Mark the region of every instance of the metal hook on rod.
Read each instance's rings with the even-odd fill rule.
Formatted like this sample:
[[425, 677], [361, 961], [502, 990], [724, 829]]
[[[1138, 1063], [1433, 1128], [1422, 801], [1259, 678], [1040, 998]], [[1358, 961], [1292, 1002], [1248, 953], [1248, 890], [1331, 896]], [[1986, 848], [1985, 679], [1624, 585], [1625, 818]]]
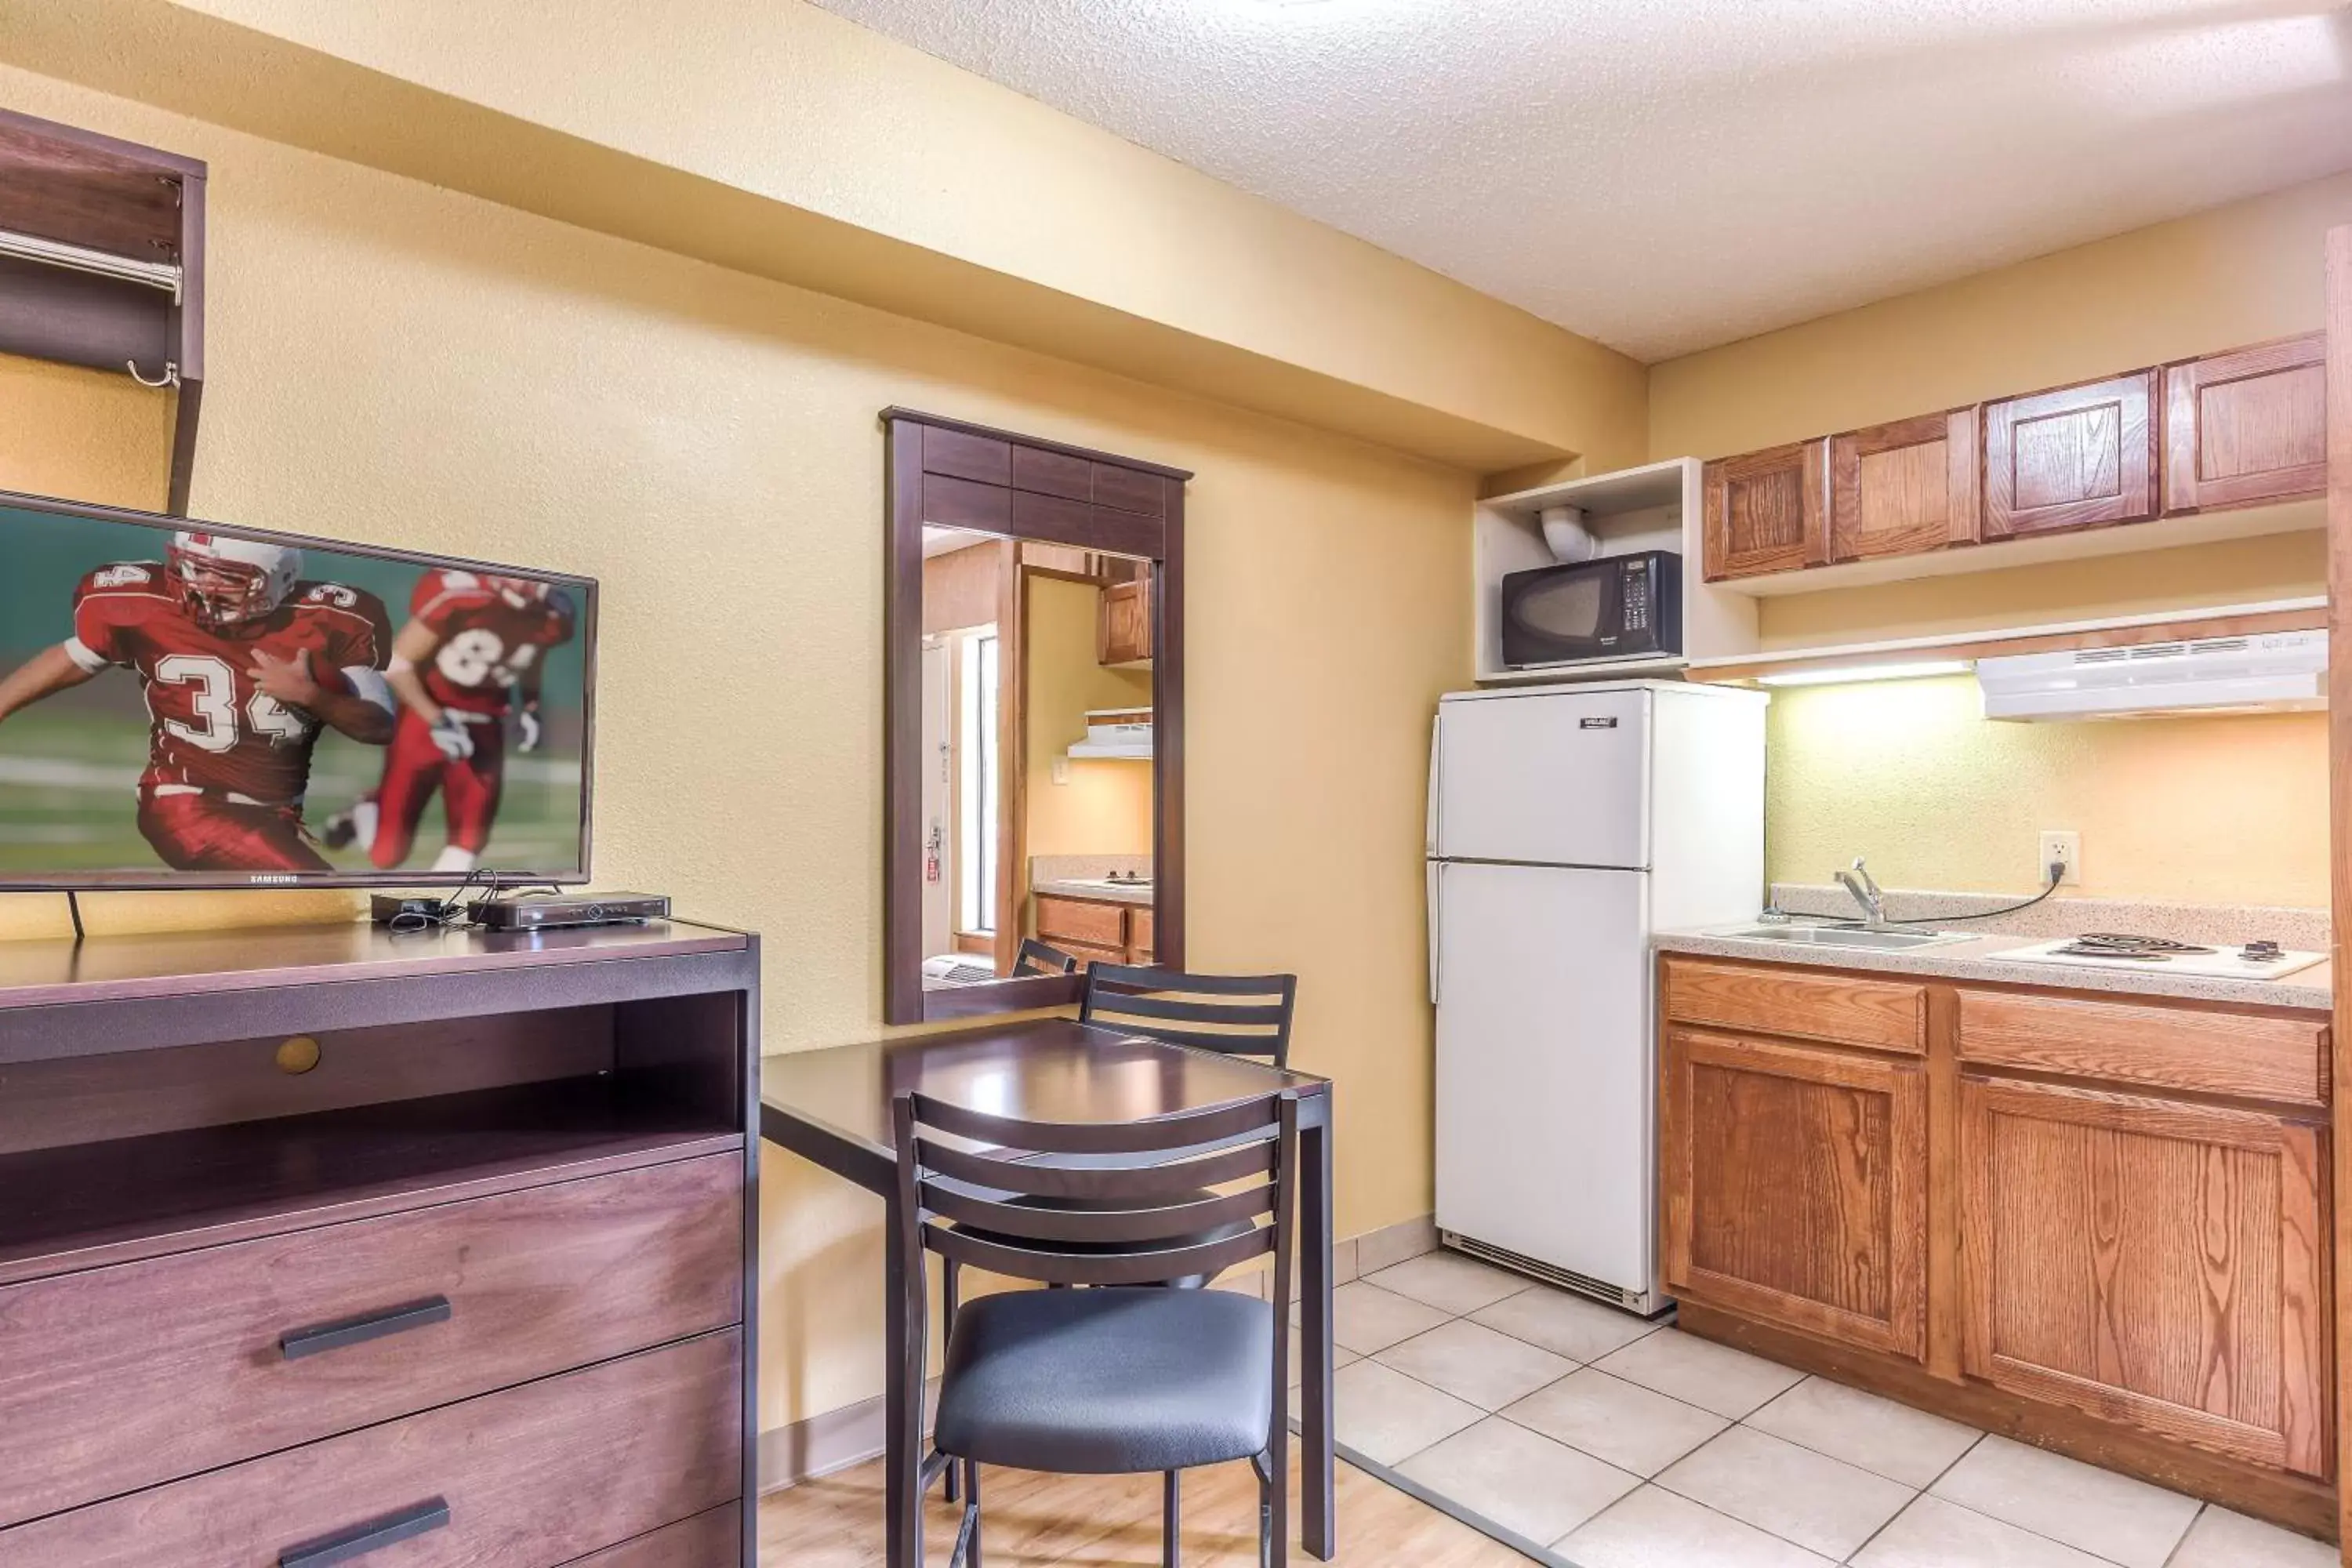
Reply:
[[142, 385], [158, 389], [177, 387], [181, 381], [176, 363], [167, 361], [161, 378], [151, 380], [142, 374], [134, 360], [127, 360], [124, 364], [130, 375]]

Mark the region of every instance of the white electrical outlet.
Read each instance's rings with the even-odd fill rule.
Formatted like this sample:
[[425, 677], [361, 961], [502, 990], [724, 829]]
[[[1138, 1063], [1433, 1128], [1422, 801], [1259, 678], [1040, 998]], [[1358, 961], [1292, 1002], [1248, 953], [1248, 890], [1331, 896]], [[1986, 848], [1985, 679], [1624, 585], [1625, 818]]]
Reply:
[[2059, 880], [2062, 885], [2080, 885], [2082, 879], [2080, 864], [2082, 852], [2081, 835], [2075, 831], [2044, 830], [2039, 836], [2039, 856], [2036, 868], [2036, 883], [2041, 884], [2048, 878], [2048, 868], [2053, 864], [2063, 864], [2063, 871]]

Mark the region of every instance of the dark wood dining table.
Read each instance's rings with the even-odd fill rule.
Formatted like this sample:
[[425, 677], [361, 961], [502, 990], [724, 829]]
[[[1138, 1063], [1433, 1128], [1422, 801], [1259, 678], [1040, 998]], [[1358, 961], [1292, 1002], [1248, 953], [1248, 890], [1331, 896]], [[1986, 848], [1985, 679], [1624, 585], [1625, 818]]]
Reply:
[[890, 1568], [921, 1568], [921, 1432], [909, 1429], [906, 1393], [923, 1350], [906, 1303], [904, 1271], [911, 1265], [900, 1243], [890, 1102], [908, 1089], [974, 1110], [1048, 1122], [1133, 1121], [1233, 1103], [1281, 1088], [1297, 1093], [1301, 1142], [1297, 1216], [1301, 1345], [1301, 1541], [1311, 1556], [1328, 1561], [1336, 1551], [1332, 1399], [1332, 1195], [1331, 1096], [1329, 1080], [1241, 1058], [1052, 1017], [942, 1034], [906, 1037], [769, 1058], [762, 1064], [761, 1131], [768, 1140], [878, 1195], [894, 1207], [886, 1225], [887, 1562]]

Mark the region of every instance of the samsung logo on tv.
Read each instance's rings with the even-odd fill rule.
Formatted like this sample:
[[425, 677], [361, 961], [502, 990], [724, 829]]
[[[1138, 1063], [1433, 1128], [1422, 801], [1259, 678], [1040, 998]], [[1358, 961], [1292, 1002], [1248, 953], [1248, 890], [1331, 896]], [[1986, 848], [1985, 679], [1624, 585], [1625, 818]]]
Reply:
[[252, 885], [298, 885], [301, 879], [299, 876], [291, 874], [254, 874], [247, 879]]

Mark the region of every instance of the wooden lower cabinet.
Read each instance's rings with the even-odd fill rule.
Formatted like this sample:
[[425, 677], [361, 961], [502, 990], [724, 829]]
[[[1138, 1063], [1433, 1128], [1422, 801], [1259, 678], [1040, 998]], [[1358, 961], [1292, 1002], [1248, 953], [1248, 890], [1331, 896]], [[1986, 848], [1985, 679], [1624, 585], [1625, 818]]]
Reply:
[[1926, 1296], [1927, 1077], [1915, 1061], [1675, 1028], [1667, 1037], [1663, 1128], [1666, 1285], [1675, 1294], [1914, 1359], [1923, 1355]]
[[1034, 899], [1034, 926], [1039, 938], [1059, 951], [1077, 959], [1082, 971], [1095, 963], [1149, 964], [1153, 957], [1154, 914], [1150, 906], [1042, 894]]
[[1964, 1361], [1969, 1376], [2257, 1463], [2317, 1477], [2327, 1473], [2326, 1313], [2321, 1187], [2326, 1177], [2326, 1136], [2318, 1128], [2273, 1114], [2070, 1087], [1968, 1078], [1960, 1084]]

